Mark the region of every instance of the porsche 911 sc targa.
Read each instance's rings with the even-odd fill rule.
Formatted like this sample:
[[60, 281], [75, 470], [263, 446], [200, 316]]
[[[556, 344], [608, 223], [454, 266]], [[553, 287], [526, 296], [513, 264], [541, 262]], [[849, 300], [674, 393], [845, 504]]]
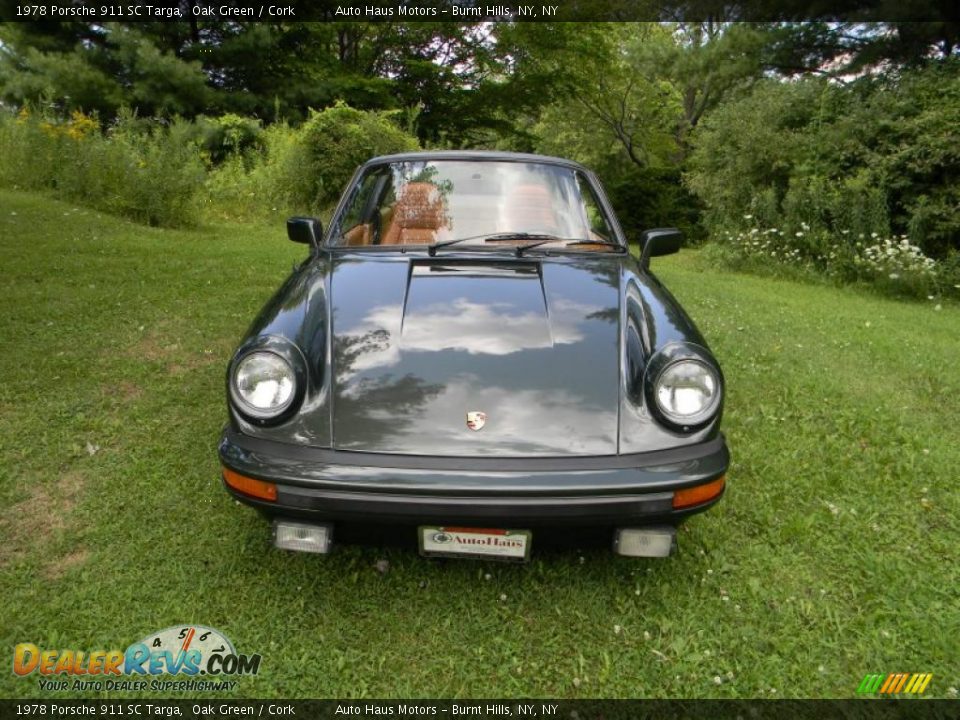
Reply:
[[357, 170], [324, 232], [316, 218], [291, 217], [286, 226], [291, 240], [309, 245], [309, 254], [262, 309], [234, 354], [227, 371], [228, 422], [218, 447], [226, 490], [272, 519], [276, 547], [327, 553], [337, 524], [385, 524], [409, 528], [423, 554], [527, 560], [539, 529], [605, 528], [617, 553], [630, 556], [668, 556], [675, 548], [678, 523], [716, 503], [724, 492], [729, 455], [720, 427], [725, 385], [720, 367], [691, 319], [649, 269], [651, 257], [678, 251], [681, 233], [671, 227], [647, 230], [634, 255], [594, 174], [574, 162], [536, 155], [484, 152], [422, 152], [374, 158]]

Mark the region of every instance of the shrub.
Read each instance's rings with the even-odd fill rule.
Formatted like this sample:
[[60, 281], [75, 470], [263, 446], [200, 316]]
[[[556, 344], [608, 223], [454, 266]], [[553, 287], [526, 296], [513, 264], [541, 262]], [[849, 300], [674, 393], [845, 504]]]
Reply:
[[120, 169], [124, 185], [116, 195], [115, 212], [147, 224], [174, 227], [195, 224], [199, 218], [198, 196], [203, 186], [206, 173], [192, 127], [188, 122], [177, 119], [167, 124], [154, 123], [147, 132], [138, 131], [135, 127], [128, 127], [122, 114], [117, 123], [110, 131], [109, 141], [122, 150], [118, 153], [127, 160]]
[[247, 154], [262, 142], [263, 130], [260, 120], [229, 113], [216, 118], [198, 117], [195, 123], [200, 143], [210, 162], [216, 165], [222, 163], [232, 156]]
[[67, 120], [60, 120], [24, 109], [14, 118], [8, 114], [0, 115], [0, 138], [4, 151], [0, 157], [0, 183], [9, 187], [52, 191], [55, 195], [152, 225], [183, 226], [197, 222], [197, 196], [202, 184], [205, 170], [189, 124], [179, 120], [166, 124], [140, 120], [130, 113], [122, 113], [113, 126], [102, 132], [96, 118], [77, 111]]
[[357, 167], [372, 156], [417, 149], [417, 140], [393, 124], [394, 114], [356, 110], [342, 103], [321, 112], [316, 112], [298, 129], [277, 123], [263, 131], [257, 144], [246, 151], [233, 152], [219, 167], [212, 170], [207, 182], [207, 212], [213, 217], [224, 219], [268, 219], [287, 214], [310, 214], [327, 215], [335, 203]]
[[255, 221], [273, 221], [282, 216], [293, 214], [322, 214], [327, 208], [319, 208], [304, 199], [303, 185], [309, 182], [312, 172], [299, 139], [299, 131], [284, 124], [275, 124], [264, 130], [257, 145], [244, 152], [231, 153], [218, 167], [211, 168], [205, 190], [206, 215], [217, 219]]
[[815, 232], [826, 231], [834, 238], [844, 229], [856, 235], [906, 236], [928, 256], [943, 259], [951, 249], [960, 249], [960, 60], [948, 59], [895, 75], [863, 78], [844, 86], [812, 78], [794, 82], [767, 80], [706, 116], [698, 128], [686, 182], [707, 208], [705, 216], [710, 231], [719, 237], [745, 229], [741, 216], [749, 214], [774, 227], [809, 225]]
[[700, 207], [697, 201], [681, 183], [679, 170], [672, 168], [649, 168], [639, 169], [634, 166], [610, 179], [604, 178], [604, 185], [622, 228], [629, 240], [636, 241], [643, 230], [658, 227], [671, 226], [679, 228], [683, 232], [686, 244], [696, 244], [704, 239], [704, 231], [699, 221]]
[[300, 129], [297, 141], [303, 153], [308, 176], [301, 178], [299, 200], [304, 207], [321, 208], [336, 202], [356, 168], [372, 156], [414, 150], [419, 147], [417, 139], [399, 128], [395, 121], [396, 113], [359, 111], [341, 102], [321, 112], [311, 112], [311, 116]]
[[[952, 280], [957, 268], [947, 261], [939, 263], [926, 255], [905, 236], [856, 235], [844, 229], [837, 234], [802, 223], [796, 227], [785, 229], [755, 225], [747, 230], [723, 233], [722, 243], [716, 243], [710, 252], [712, 257], [732, 267], [751, 270], [781, 268], [789, 275], [807, 275], [814, 273], [844, 282], [867, 282], [891, 293], [918, 297], [960, 293]], [[748, 214], [743, 219], [749, 223], [757, 220]]]

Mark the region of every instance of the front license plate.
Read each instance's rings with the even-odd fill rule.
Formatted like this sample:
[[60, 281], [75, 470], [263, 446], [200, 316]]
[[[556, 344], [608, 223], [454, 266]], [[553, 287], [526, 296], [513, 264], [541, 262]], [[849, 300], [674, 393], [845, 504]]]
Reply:
[[426, 556], [481, 558], [500, 560], [524, 561], [529, 560], [532, 538], [530, 531], [477, 528], [422, 526], [418, 528], [420, 553]]

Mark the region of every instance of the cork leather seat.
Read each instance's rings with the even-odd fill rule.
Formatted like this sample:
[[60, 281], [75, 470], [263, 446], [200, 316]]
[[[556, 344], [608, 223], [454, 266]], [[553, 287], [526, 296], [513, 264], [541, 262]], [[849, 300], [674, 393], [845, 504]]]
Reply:
[[436, 241], [438, 231], [446, 227], [446, 219], [443, 199], [436, 185], [425, 182], [410, 182], [399, 190], [391, 221], [384, 233], [380, 244], [386, 245], [409, 244], [430, 244]]

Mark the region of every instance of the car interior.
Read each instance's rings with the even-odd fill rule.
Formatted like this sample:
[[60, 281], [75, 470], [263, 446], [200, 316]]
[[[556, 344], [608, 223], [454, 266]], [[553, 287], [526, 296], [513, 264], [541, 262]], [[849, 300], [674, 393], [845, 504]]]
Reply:
[[[574, 220], [557, 212], [557, 205], [564, 205], [545, 184], [526, 182], [514, 185], [505, 193], [500, 185], [477, 173], [457, 179], [456, 208], [451, 212], [450, 201], [452, 184], [449, 180], [439, 183], [426, 179], [415, 179], [395, 186], [393, 174], [386, 170], [372, 173], [362, 181], [344, 219], [343, 244], [351, 247], [397, 245], [428, 245], [452, 238], [483, 235], [476, 229], [481, 228], [489, 234], [516, 232], [551, 235], [564, 239], [571, 238], [571, 225], [587, 228], [576, 233], [585, 240], [597, 240], [597, 245], [585, 243], [575, 249], [606, 252], [616, 249], [606, 244], [610, 234], [590, 190], [582, 188], [582, 215]], [[495, 242], [512, 245], [529, 244], [527, 239], [504, 238]]]

